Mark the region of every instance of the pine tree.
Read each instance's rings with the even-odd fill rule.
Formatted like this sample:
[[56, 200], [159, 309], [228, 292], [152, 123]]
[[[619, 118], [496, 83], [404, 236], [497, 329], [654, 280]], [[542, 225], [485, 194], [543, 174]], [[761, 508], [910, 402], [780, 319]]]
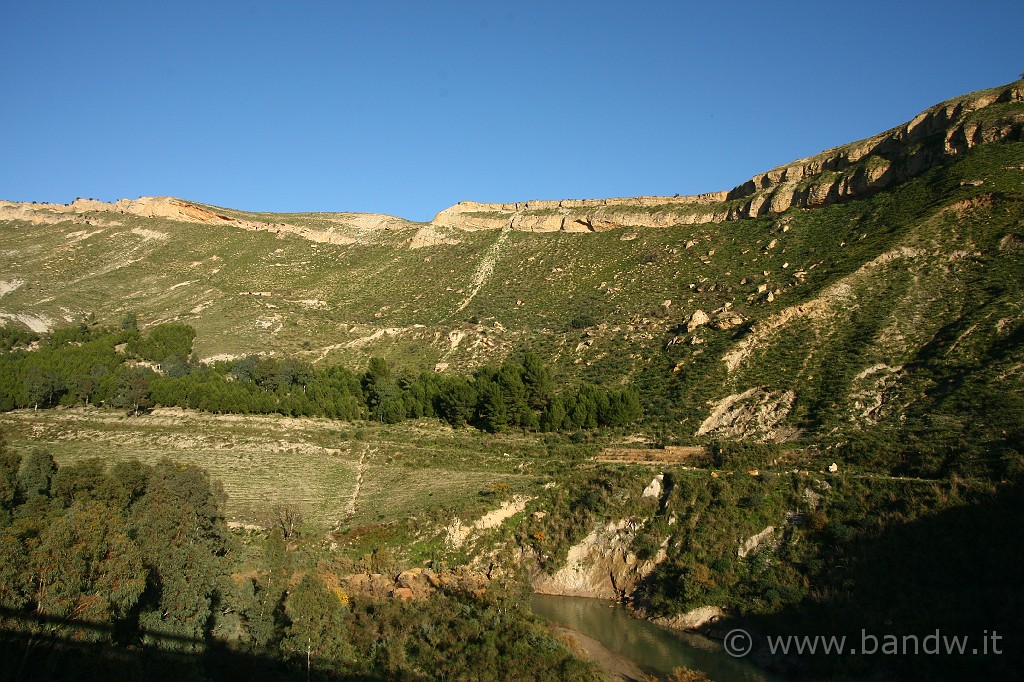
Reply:
[[522, 379], [528, 393], [528, 401], [531, 408], [538, 411], [542, 411], [549, 405], [554, 389], [550, 369], [545, 365], [540, 357], [534, 353], [528, 351], [523, 358], [523, 372]]
[[49, 497], [52, 483], [57, 471], [56, 463], [49, 452], [39, 448], [35, 448], [23, 457], [18, 475], [19, 486], [24, 499], [30, 499], [34, 497]]
[[477, 380], [477, 403], [476, 420], [480, 428], [493, 432], [498, 430], [506, 424], [507, 417], [504, 393], [499, 385], [489, 380]]
[[289, 622], [282, 645], [284, 653], [294, 659], [304, 660], [308, 674], [317, 669], [337, 672], [338, 664], [353, 659], [353, 649], [346, 636], [347, 630], [344, 620], [345, 608], [336, 594], [328, 589], [318, 574], [308, 572], [289, 594], [286, 603], [286, 612]]

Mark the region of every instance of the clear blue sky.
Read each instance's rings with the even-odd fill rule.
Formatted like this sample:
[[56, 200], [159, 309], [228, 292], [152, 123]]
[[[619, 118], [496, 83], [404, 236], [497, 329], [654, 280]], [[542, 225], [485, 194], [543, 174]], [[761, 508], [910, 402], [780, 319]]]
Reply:
[[995, 2], [647, 2], [313, 2], [303, 1], [49, 2], [4, 2], [4, 37], [0, 44], [0, 131], [0, 199], [68, 202], [79, 196], [108, 200], [145, 195], [171, 195], [247, 210], [384, 212], [422, 221], [459, 200], [499, 201], [690, 193], [728, 189], [761, 171], [897, 125], [934, 103], [965, 92], [1010, 82], [1024, 69], [1024, 5], [1019, 0]]

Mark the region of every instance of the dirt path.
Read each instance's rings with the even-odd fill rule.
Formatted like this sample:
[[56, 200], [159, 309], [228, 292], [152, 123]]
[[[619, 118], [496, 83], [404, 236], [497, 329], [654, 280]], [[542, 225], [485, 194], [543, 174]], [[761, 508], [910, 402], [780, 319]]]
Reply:
[[357, 465], [357, 472], [355, 485], [350, 499], [346, 507], [346, 519], [351, 518], [356, 514], [358, 497], [362, 486], [364, 474], [368, 457], [377, 451], [377, 449], [370, 449], [369, 445], [364, 445], [364, 449]]

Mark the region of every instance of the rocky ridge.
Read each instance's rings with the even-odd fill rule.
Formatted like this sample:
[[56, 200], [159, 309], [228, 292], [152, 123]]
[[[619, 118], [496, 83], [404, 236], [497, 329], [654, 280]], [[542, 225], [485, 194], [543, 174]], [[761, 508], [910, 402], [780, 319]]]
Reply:
[[[177, 198], [176, 197], [142, 197], [136, 200], [123, 199], [110, 203], [81, 197], [69, 204], [36, 203], [0, 201], [0, 220], [15, 220], [39, 225], [70, 222], [76, 224], [100, 226], [112, 226], [121, 224], [116, 215], [162, 218], [182, 222], [224, 226], [253, 231], [271, 231], [279, 234], [293, 234], [313, 242], [339, 244], [355, 243], [365, 233], [383, 229], [397, 229], [416, 225], [403, 219], [379, 214], [345, 213], [316, 214], [320, 219], [315, 227], [288, 222], [283, 215], [275, 215], [273, 220], [257, 220], [258, 214], [242, 214], [248, 217], [230, 215], [233, 211], [200, 205]], [[441, 243], [443, 238], [432, 241], [427, 243]]]
[[16, 220], [39, 224], [69, 222], [104, 226], [112, 224], [111, 213], [231, 226], [248, 230], [270, 230], [282, 234], [293, 234], [315, 242], [343, 244], [365, 241], [367, 234], [377, 230], [408, 230], [413, 233], [404, 243], [413, 249], [458, 242], [457, 232], [506, 229], [536, 232], [601, 232], [623, 227], [666, 227], [682, 224], [705, 224], [775, 215], [794, 207], [812, 209], [860, 197], [915, 176], [952, 159], [979, 144], [1008, 139], [1024, 139], [1024, 108], [1010, 105], [1024, 103], [1024, 81], [955, 98], [932, 107], [905, 123], [875, 136], [783, 165], [754, 177], [730, 190], [690, 196], [649, 196], [597, 199], [534, 200], [514, 203], [481, 203], [466, 200], [439, 212], [430, 223], [415, 223], [396, 217], [377, 214], [341, 213], [301, 214], [305, 218], [313, 218], [315, 225], [295, 224], [291, 215], [251, 214], [204, 206], [173, 197], [147, 197], [110, 203], [80, 198], [69, 204], [43, 204], [0, 201], [0, 220]]
[[1002, 87], [973, 93], [933, 106], [908, 122], [873, 137], [822, 152], [757, 175], [731, 190], [691, 196], [615, 198], [611, 199], [544, 201], [496, 204], [462, 202], [437, 214], [433, 221], [436, 225], [467, 230], [506, 229], [533, 231], [599, 232], [620, 227], [661, 227], [682, 224], [716, 223], [778, 214], [790, 208], [816, 208], [860, 197], [920, 174], [980, 144], [1024, 137], [1024, 109], [998, 106], [1024, 102], [1024, 82], [1019, 81]]

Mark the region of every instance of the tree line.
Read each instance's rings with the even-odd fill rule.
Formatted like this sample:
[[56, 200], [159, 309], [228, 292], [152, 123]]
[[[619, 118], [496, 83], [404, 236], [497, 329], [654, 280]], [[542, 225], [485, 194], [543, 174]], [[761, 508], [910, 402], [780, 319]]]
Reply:
[[93, 404], [116, 407], [139, 413], [155, 406], [176, 406], [216, 413], [273, 414], [396, 423], [406, 419], [437, 418], [457, 427], [470, 426], [489, 431], [513, 428], [529, 430], [560, 431], [626, 426], [642, 417], [639, 394], [630, 386], [608, 389], [587, 384], [572, 388], [556, 387], [550, 368], [535, 354], [529, 352], [498, 365], [483, 366], [471, 375], [397, 372], [383, 358], [372, 358], [365, 372], [357, 372], [342, 366], [317, 367], [298, 359], [251, 355], [231, 361], [201, 363], [191, 354], [196, 331], [188, 325], [171, 323], [156, 325], [143, 335], [131, 315], [117, 329], [85, 324], [55, 330], [46, 337], [10, 334], [4, 337], [7, 352], [0, 353], [0, 410]]

